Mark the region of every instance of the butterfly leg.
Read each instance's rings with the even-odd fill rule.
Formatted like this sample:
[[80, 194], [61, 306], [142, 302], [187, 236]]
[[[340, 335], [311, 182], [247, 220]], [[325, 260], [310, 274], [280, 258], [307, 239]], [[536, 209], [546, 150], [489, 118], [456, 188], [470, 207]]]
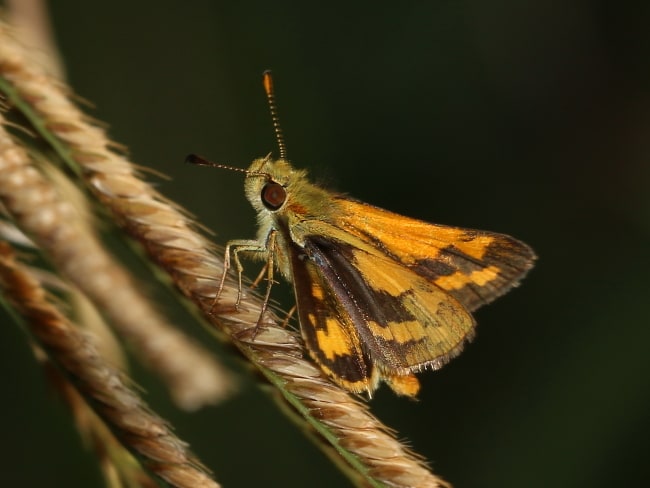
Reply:
[[[267, 278], [266, 276], [267, 283], [267, 287], [263, 301], [260, 313], [252, 338], [254, 340], [260, 329], [262, 320], [267, 308], [270, 297], [272, 287], [274, 283], [273, 277], [274, 271], [274, 252], [268, 252], [266, 267]], [[266, 245], [266, 250], [274, 250], [277, 231], [271, 231], [269, 234]]]
[[265, 263], [260, 272], [253, 282], [250, 284], [249, 289], [255, 289], [266, 275], [268, 274], [267, 267], [268, 269], [268, 263], [269, 262]]
[[238, 308], [241, 301], [242, 293], [242, 277], [243, 267], [237, 254], [242, 251], [264, 253], [269, 252], [266, 246], [255, 240], [234, 240], [227, 243], [225, 250], [224, 257], [223, 272], [213, 301], [210, 310], [211, 314], [218, 302], [225, 285], [226, 278], [231, 266], [231, 257], [234, 262], [238, 277], [238, 292], [235, 307]]
[[286, 328], [288, 327], [290, 321], [294, 314], [297, 310], [297, 306], [295, 305], [291, 307], [291, 308], [287, 314], [281, 325], [281, 327]]

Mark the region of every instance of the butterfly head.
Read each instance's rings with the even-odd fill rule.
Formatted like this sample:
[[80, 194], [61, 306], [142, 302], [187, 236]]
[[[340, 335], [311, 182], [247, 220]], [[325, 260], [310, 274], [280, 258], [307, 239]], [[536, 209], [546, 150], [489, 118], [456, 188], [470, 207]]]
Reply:
[[296, 170], [284, 159], [274, 159], [268, 157], [256, 159], [246, 171], [245, 192], [247, 198], [258, 213], [263, 214], [281, 212], [289, 206], [292, 200], [292, 196], [300, 192], [300, 188], [305, 176], [306, 172], [301, 170]]

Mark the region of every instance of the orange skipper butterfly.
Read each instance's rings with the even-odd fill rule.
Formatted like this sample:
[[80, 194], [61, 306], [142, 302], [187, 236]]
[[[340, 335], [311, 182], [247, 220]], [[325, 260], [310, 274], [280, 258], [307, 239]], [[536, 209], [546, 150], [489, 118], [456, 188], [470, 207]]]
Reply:
[[215, 301], [219, 299], [232, 254], [241, 281], [241, 269], [238, 252], [253, 254], [267, 260], [268, 284], [265, 305], [268, 301], [274, 268], [293, 284], [301, 332], [311, 357], [334, 382], [350, 392], [372, 394], [382, 380], [399, 394], [415, 397], [420, 387], [414, 373], [424, 369], [438, 369], [461, 352], [465, 342], [472, 339], [476, 323], [471, 312], [515, 287], [532, 266], [536, 255], [529, 246], [507, 235], [428, 223], [399, 215], [324, 189], [308, 181], [306, 171], [293, 168], [286, 158], [284, 144], [276, 112], [271, 72], [264, 72], [264, 83], [280, 151], [280, 159], [268, 157], [256, 159], [246, 171], [212, 163], [194, 155], [187, 156], [190, 163], [239, 170], [245, 173], [245, 195], [258, 213], [259, 232], [255, 240], [233, 240], [227, 244], [224, 273]]

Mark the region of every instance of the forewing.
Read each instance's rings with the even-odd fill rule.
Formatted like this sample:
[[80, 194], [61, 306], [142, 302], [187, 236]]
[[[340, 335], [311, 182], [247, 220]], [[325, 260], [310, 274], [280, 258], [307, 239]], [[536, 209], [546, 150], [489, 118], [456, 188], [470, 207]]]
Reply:
[[529, 246], [507, 235], [427, 223], [401, 216], [373, 206], [339, 196], [334, 201], [337, 207], [337, 225], [346, 232], [371, 245], [378, 256], [388, 256], [421, 277], [452, 295], [471, 311], [493, 300], [518, 284], [532, 266], [535, 255]]

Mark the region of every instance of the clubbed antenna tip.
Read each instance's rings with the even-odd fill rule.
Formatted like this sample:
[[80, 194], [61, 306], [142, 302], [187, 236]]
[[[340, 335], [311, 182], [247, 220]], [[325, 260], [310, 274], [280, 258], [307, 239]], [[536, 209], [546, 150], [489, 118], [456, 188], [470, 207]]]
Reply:
[[263, 83], [267, 98], [272, 119], [273, 127], [274, 129], [279, 150], [279, 155], [281, 159], [286, 159], [286, 150], [283, 133], [281, 128], [277, 111], [277, 105], [275, 99], [274, 85], [272, 75], [270, 69], [263, 72]]

